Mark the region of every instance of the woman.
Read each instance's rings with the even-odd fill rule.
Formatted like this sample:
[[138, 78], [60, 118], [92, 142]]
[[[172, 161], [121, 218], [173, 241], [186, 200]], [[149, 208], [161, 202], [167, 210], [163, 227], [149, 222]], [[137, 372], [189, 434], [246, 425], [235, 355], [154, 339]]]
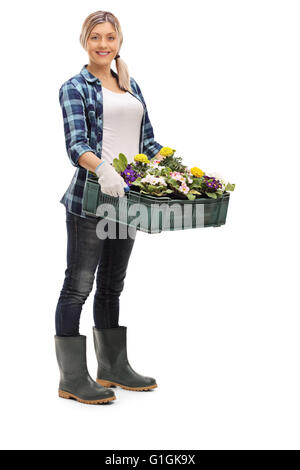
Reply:
[[[116, 222], [117, 237], [98, 238], [96, 228], [99, 219], [85, 214], [82, 209], [82, 200], [84, 188], [88, 176], [96, 174], [103, 193], [116, 197], [123, 197], [126, 184], [110, 163], [122, 151], [131, 163], [135, 154], [145, 153], [150, 157], [164, 158], [158, 153], [163, 146], [155, 141], [145, 102], [138, 84], [129, 76], [127, 67], [119, 54], [123, 39], [121, 28], [118, 20], [111, 12], [98, 11], [88, 16], [83, 24], [80, 39], [81, 44], [89, 55], [89, 64], [84, 65], [80, 73], [63, 83], [59, 91], [59, 98], [62, 109], [67, 153], [73, 166], [77, 167], [69, 187], [60, 202], [65, 205], [68, 241], [67, 250], [67, 267], [64, 281], [56, 309], [55, 323], [56, 327], [55, 344], [60, 373], [59, 397], [72, 398], [85, 403], [104, 403], [116, 399], [114, 391], [107, 387], [118, 386], [128, 390], [147, 390], [157, 387], [155, 379], [141, 375], [134, 371], [128, 362], [126, 345], [127, 327], [119, 325], [119, 297], [123, 289], [126, 271], [134, 243], [136, 231], [129, 237], [118, 238], [119, 226]], [[92, 289], [97, 266], [96, 289], [93, 306], [94, 320], [93, 336], [98, 365], [97, 383], [92, 379], [88, 371], [86, 360], [86, 337], [79, 334], [79, 324], [82, 307]], [[118, 74], [111, 69], [111, 63], [115, 59]]]

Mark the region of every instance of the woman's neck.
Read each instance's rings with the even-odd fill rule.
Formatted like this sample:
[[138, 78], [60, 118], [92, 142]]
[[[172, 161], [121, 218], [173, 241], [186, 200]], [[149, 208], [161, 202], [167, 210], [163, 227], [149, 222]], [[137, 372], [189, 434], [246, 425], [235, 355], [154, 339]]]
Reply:
[[95, 76], [102, 81], [111, 81], [111, 79], [114, 79], [113, 75], [112, 75], [110, 67], [109, 68], [101, 69], [93, 69], [93, 67], [89, 64], [86, 68], [91, 74]]

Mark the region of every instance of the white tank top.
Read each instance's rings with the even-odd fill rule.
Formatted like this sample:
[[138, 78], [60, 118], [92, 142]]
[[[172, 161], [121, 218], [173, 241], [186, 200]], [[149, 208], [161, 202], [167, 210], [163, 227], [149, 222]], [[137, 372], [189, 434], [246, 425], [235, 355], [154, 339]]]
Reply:
[[119, 157], [119, 153], [123, 153], [127, 157], [128, 163], [132, 162], [135, 155], [139, 153], [139, 145], [141, 125], [144, 109], [142, 103], [128, 92], [124, 93], [117, 93], [102, 87], [103, 93], [103, 130], [102, 153], [101, 157], [112, 164], [114, 158]]

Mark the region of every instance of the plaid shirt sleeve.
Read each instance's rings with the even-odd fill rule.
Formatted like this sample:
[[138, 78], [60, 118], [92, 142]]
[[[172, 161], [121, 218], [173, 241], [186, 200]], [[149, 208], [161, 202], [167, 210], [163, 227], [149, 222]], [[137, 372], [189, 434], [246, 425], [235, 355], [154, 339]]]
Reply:
[[135, 85], [139, 95], [145, 106], [145, 111], [146, 111], [145, 115], [144, 134], [143, 150], [144, 152], [150, 159], [154, 157], [160, 150], [160, 149], [164, 146], [155, 141], [154, 134], [154, 132], [150, 121], [148, 112], [146, 104], [140, 88], [136, 81], [134, 80]]
[[73, 166], [80, 167], [78, 161], [81, 155], [87, 151], [96, 152], [89, 146], [87, 132], [87, 127], [85, 113], [85, 107], [83, 98], [80, 93], [71, 82], [66, 82], [59, 88], [59, 100], [62, 110], [64, 126], [65, 142], [68, 156]]

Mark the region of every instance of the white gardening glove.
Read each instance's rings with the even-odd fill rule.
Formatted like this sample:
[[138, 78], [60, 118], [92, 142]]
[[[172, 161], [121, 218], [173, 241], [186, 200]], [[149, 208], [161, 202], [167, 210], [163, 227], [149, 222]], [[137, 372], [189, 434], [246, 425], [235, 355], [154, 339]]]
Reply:
[[104, 160], [100, 165], [95, 171], [95, 172], [98, 177], [98, 183], [100, 184], [102, 192], [111, 196], [118, 197], [124, 197], [124, 188], [127, 184], [114, 168], [111, 164]]

